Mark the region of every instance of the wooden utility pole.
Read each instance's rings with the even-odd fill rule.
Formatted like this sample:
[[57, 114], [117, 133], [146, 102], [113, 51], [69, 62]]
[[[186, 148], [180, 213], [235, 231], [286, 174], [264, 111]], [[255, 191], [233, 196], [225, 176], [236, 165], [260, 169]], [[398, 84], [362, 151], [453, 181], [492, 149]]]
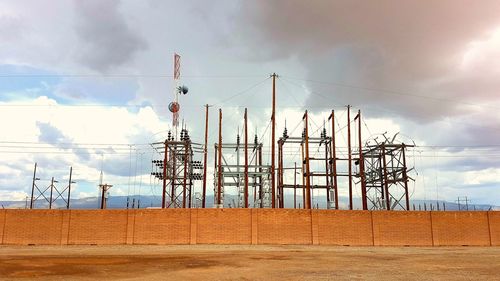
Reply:
[[303, 118], [305, 123], [305, 163], [306, 171], [304, 177], [305, 175], [306, 183], [306, 192], [305, 209], [311, 209], [311, 201], [310, 170], [309, 147], [308, 126], [308, 111], [306, 110]]
[[349, 209], [353, 211], [353, 207], [352, 180], [352, 159], [351, 142], [351, 138], [350, 117], [350, 110], [351, 106], [349, 104], [347, 107], [347, 115], [348, 145], [348, 174], [349, 194]]
[[165, 208], [166, 206], [166, 198], [167, 178], [167, 171], [168, 151], [168, 137], [165, 141], [164, 146], [165, 147], [164, 152], [163, 166], [162, 183], [162, 208]]
[[104, 184], [100, 184], [99, 186], [101, 189], [101, 204], [100, 209], [105, 209], [107, 206], [106, 202], [105, 193], [114, 185]]
[[53, 176], [51, 180], [50, 191], [50, 196], [49, 205], [49, 209], [52, 209], [53, 196], [54, 182], [58, 182], [54, 180], [54, 178]]
[[296, 205], [297, 201], [296, 197], [297, 181], [297, 164], [298, 163], [294, 162], [294, 208], [295, 210], [297, 206]]
[[68, 186], [68, 193], [67, 202], [67, 206], [66, 206], [68, 210], [70, 207], [70, 202], [71, 196], [70, 198], [71, 192], [71, 184], [75, 182], [72, 181], [72, 167], [70, 167], [69, 181]]
[[358, 114], [355, 118], [355, 121], [357, 118], [358, 124], [358, 138], [359, 160], [359, 173], [361, 186], [362, 200], [362, 209], [364, 210], [368, 210], [367, 197], [366, 183], [364, 171], [364, 160], [362, 150], [362, 146], [361, 125], [361, 112], [362, 111], [358, 110]]
[[33, 209], [34, 200], [34, 196], [35, 182], [37, 180], [36, 175], [37, 163], [35, 162], [33, 177], [32, 186], [31, 196], [30, 205], [30, 209]]
[[244, 197], [245, 195], [244, 202], [245, 208], [248, 208], [248, 183], [249, 185], [248, 178], [248, 127], [247, 120], [248, 122], [247, 113], [247, 108], [245, 108], [244, 117], [244, 128], [245, 126], [244, 133], [244, 152], [245, 156], [244, 177], [245, 177], [244, 182]]
[[275, 134], [276, 114], [275, 110], [276, 104], [276, 89], [275, 85], [277, 75], [274, 72], [271, 76], [273, 81], [272, 84], [272, 118], [271, 116], [272, 122], [272, 127], [271, 148], [271, 175], [272, 197], [272, 208], [275, 208], [276, 187], [275, 182]]
[[222, 200], [221, 196], [222, 186], [222, 109], [219, 109], [219, 133], [218, 154], [218, 172], [217, 193], [217, 207], [219, 208], [221, 204]]
[[203, 180], [202, 199], [202, 208], [205, 208], [206, 194], [206, 180], [207, 172], [208, 142], [208, 120], [209, 106], [207, 103], [205, 106], [206, 111], [205, 112], [205, 134], [204, 151], [204, 155], [203, 176]]
[[335, 117], [334, 110], [332, 110], [329, 120], [331, 117], [332, 131], [331, 154], [333, 183], [335, 200], [335, 209], [338, 209], [338, 195], [337, 180], [337, 176], [336, 147], [335, 126]]

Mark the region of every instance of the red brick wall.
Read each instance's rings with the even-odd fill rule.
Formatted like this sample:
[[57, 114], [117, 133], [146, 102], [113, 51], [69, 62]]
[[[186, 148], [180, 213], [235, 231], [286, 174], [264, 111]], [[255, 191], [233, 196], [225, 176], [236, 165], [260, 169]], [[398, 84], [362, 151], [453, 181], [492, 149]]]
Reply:
[[6, 210], [5, 217], [3, 235], [3, 244], [22, 245], [35, 244], [54, 245], [58, 245], [61, 243], [63, 211], [55, 210]]
[[70, 210], [70, 221], [68, 235], [68, 244], [126, 244], [127, 226], [127, 210]]
[[432, 246], [432, 241], [431, 218], [429, 212], [420, 212], [414, 211], [410, 212], [404, 211], [372, 211], [374, 240], [374, 245], [381, 246], [395, 246], [399, 245], [418, 246]]
[[472, 212], [459, 211], [455, 212], [431, 212], [434, 245], [439, 246], [449, 246], [472, 245], [483, 246], [490, 245], [490, 238], [488, 218], [487, 212]]
[[252, 226], [251, 210], [243, 209], [199, 209], [197, 212], [197, 234], [196, 238], [198, 244], [251, 244]]
[[190, 209], [153, 209], [149, 210], [134, 210], [135, 218], [134, 229], [132, 234], [133, 238], [133, 244], [189, 244], [190, 240]]
[[318, 215], [318, 227], [319, 245], [373, 245], [372, 226], [371, 215], [369, 211], [348, 211], [326, 210], [314, 210]]
[[0, 244], [3, 244], [3, 237], [4, 231], [5, 219], [6, 211], [4, 210], [0, 210]]
[[16, 210], [0, 210], [0, 244], [22, 245], [33, 244], [50, 244], [54, 245], [79, 244], [298, 244], [331, 245], [387, 245], [400, 246], [405, 245], [442, 246], [463, 245], [493, 245], [500, 246], [500, 212], [462, 212], [344, 211], [322, 210], [264, 209], [201, 209], [125, 210]]
[[491, 237], [491, 245], [496, 246], [500, 246], [500, 212], [496, 211], [490, 211], [489, 213], [488, 211], [489, 225], [489, 229]]
[[253, 212], [257, 214], [257, 240], [258, 244], [312, 244], [311, 215], [311, 210], [280, 209], [260, 209]]

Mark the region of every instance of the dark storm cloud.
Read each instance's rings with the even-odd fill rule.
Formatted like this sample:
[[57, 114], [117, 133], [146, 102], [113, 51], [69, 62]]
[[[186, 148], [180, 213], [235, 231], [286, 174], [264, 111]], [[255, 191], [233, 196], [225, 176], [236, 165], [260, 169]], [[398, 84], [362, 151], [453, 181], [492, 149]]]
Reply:
[[[484, 40], [500, 23], [500, 2], [496, 1], [443, 1], [426, 2], [420, 1], [303, 1], [297, 0], [279, 1], [250, 1], [242, 3], [241, 11], [235, 19], [235, 30], [248, 46], [248, 57], [255, 60], [274, 60], [286, 58], [297, 58], [307, 70], [307, 79], [331, 82], [338, 85], [320, 85], [310, 82], [301, 82], [313, 91], [321, 92], [329, 97], [328, 103], [333, 104], [381, 107], [387, 110], [397, 111], [399, 115], [428, 122], [449, 115], [460, 114], [454, 99], [458, 98], [465, 102], [483, 103], [493, 98], [490, 93], [497, 88], [492, 75], [476, 77], [459, 73], [457, 69], [468, 46], [473, 40]], [[309, 108], [325, 106], [325, 100], [311, 94], [306, 103]], [[338, 84], [353, 85], [358, 87], [343, 87]], [[480, 71], [491, 72], [486, 66]], [[470, 86], [464, 89], [462, 80]], [[483, 94], [478, 96], [478, 86]], [[432, 98], [421, 98], [417, 96], [427, 96]]]
[[136, 53], [147, 48], [147, 43], [140, 35], [132, 30], [119, 10], [120, 6], [120, 2], [116, 0], [105, 1], [93, 0], [87, 0], [83, 1], [75, 1], [76, 17], [76, 33], [80, 40], [78, 54], [78, 60], [83, 64], [96, 71], [105, 72], [114, 67], [120, 66], [132, 60]]

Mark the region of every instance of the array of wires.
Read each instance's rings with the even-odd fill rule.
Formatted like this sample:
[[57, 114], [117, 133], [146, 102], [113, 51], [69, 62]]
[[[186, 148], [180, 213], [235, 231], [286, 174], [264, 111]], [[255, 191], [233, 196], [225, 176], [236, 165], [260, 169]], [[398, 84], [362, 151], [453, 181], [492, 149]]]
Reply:
[[[414, 94], [409, 91], [397, 91], [359, 86], [341, 83], [311, 80], [287, 76], [279, 76], [278, 83], [281, 95], [285, 97], [286, 102], [276, 108], [300, 110], [305, 109], [308, 96], [315, 96], [323, 101], [324, 105], [306, 106], [317, 111], [336, 109], [335, 132], [331, 132], [330, 126], [325, 126], [325, 117], [320, 121], [310, 117], [310, 136], [318, 136], [325, 127], [331, 134], [340, 135], [340, 139], [344, 144], [337, 147], [337, 153], [342, 157], [347, 157], [347, 139], [345, 133], [347, 124], [339, 120], [346, 120], [346, 109], [344, 105], [332, 104], [331, 92], [336, 88], [345, 88], [361, 90], [365, 93], [417, 98], [431, 102], [439, 102], [471, 106], [492, 109], [499, 109], [492, 105], [478, 104], [459, 100]], [[128, 158], [129, 163], [127, 189], [127, 195], [136, 194], [141, 195], [144, 181], [144, 162], [158, 158], [157, 152], [152, 149], [149, 143], [42, 143], [34, 141], [23, 142], [14, 140], [0, 140], [0, 154], [9, 154], [32, 155], [42, 154], [91, 155], [97, 157], [114, 157], [122, 160]], [[424, 167], [426, 162], [439, 163], [440, 159], [444, 161], [455, 161], [452, 159], [477, 159], [487, 162], [500, 157], [500, 144], [490, 143], [469, 145], [419, 145], [408, 149], [408, 157], [414, 164], [418, 162]], [[242, 90], [224, 97], [219, 101], [210, 105], [211, 108], [221, 107], [228, 108], [241, 108], [242, 100], [262, 90], [270, 78], [266, 77], [254, 83], [249, 84]], [[56, 75], [20, 75], [2, 74], [0, 78], [66, 77], [83, 78], [146, 79], [171, 79], [172, 75], [136, 74], [108, 75], [80, 74]], [[269, 135], [271, 119], [254, 130], [264, 144], [263, 151], [264, 155], [270, 155], [271, 139]], [[262, 75], [182, 75], [191, 79], [250, 79], [263, 78]], [[110, 107], [141, 108], [144, 104], [72, 104], [57, 106]], [[354, 125], [354, 120], [350, 121], [354, 134], [363, 133], [364, 139], [373, 135], [363, 114], [361, 120], [363, 127], [362, 132], [358, 132]], [[55, 105], [0, 103], [0, 107], [44, 107], [53, 108]], [[283, 149], [283, 155], [291, 157], [291, 162], [297, 161], [300, 148], [294, 147]], [[154, 196], [158, 195], [157, 180], [150, 176], [149, 183], [149, 193]], [[298, 134], [304, 123], [300, 121], [293, 124], [286, 124], [292, 128], [289, 135]], [[368, 106], [362, 111], [374, 111], [395, 114], [400, 112]], [[241, 112], [232, 109], [224, 118], [229, 120], [237, 119]], [[211, 121], [209, 136], [215, 136], [218, 129], [217, 123]], [[463, 125], [498, 130], [499, 128], [487, 126], [480, 124], [469, 124], [459, 121]], [[316, 90], [312, 91], [304, 82], [310, 84], [320, 85], [327, 93]], [[250, 105], [245, 107], [270, 109], [270, 105]], [[456, 124], [454, 120], [441, 120], [447, 123]], [[317, 151], [312, 151], [312, 157], [323, 152]], [[163, 108], [169, 105], [155, 105], [154, 108]], [[439, 177], [436, 173], [436, 195]], [[424, 189], [427, 182], [423, 179]], [[435, 166], [435, 172], [440, 169]], [[354, 140], [352, 147], [356, 147]]]

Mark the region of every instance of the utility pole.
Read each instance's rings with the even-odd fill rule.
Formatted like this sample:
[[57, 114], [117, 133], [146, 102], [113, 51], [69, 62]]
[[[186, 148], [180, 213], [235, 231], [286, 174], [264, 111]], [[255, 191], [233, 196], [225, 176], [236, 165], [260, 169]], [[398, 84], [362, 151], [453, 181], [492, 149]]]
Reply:
[[294, 162], [294, 208], [295, 210], [297, 206], [296, 205], [297, 202], [296, 197], [297, 181], [297, 164], [298, 163]]
[[306, 110], [304, 115], [303, 118], [305, 121], [305, 160], [304, 158], [306, 171], [305, 174], [306, 184], [305, 205], [305, 209], [311, 209], [311, 191], [310, 174], [310, 170], [309, 147], [308, 126], [308, 111]]
[[357, 118], [358, 124], [358, 137], [359, 159], [359, 173], [361, 186], [362, 200], [362, 206], [363, 210], [368, 210], [367, 201], [367, 197], [366, 184], [364, 172], [364, 162], [362, 148], [361, 124], [361, 112], [362, 111], [358, 110], [358, 114], [355, 118], [355, 121]]
[[249, 185], [248, 178], [248, 128], [247, 119], [248, 121], [247, 114], [247, 108], [245, 108], [244, 117], [244, 128], [245, 126], [244, 133], [244, 147], [245, 161], [244, 172], [245, 176], [244, 183], [244, 197], [245, 195], [244, 202], [245, 208], [248, 208], [248, 183]]
[[351, 138], [350, 117], [350, 110], [351, 106], [349, 104], [347, 107], [347, 115], [348, 145], [348, 169], [349, 199], [349, 209], [353, 211], [352, 182], [352, 159], [351, 142]]
[[71, 184], [75, 182], [72, 182], [72, 167], [70, 167], [70, 171], [68, 187], [68, 193], [67, 202], [67, 206], [66, 206], [68, 210], [70, 207], [70, 200], [71, 196], [70, 198], [71, 190]]
[[337, 180], [337, 176], [336, 147], [335, 126], [335, 117], [334, 110], [332, 110], [329, 120], [331, 119], [332, 131], [331, 152], [331, 159], [333, 179], [333, 183], [335, 196], [335, 209], [339, 210], [338, 209], [338, 193]]
[[102, 192], [101, 195], [101, 204], [100, 209], [105, 209], [107, 206], [106, 198], [105, 197], [105, 193], [114, 185], [104, 184], [100, 184], [99, 187], [100, 187]]
[[30, 205], [30, 209], [33, 209], [34, 200], [34, 196], [35, 182], [37, 180], [36, 175], [37, 163], [35, 162], [33, 177], [32, 186], [31, 196]]
[[203, 180], [202, 199], [202, 208], [205, 208], [206, 194], [206, 183], [207, 169], [208, 139], [208, 120], [209, 106], [207, 103], [205, 106], [205, 141], [204, 146], [205, 144], [204, 151], [204, 157], [203, 176]]
[[[168, 152], [169, 146], [168, 144], [170, 136], [165, 140], [164, 145], [164, 157], [163, 164], [162, 183], [162, 208], [165, 208], [166, 206], [166, 198], [167, 178], [167, 172]], [[128, 207], [128, 200], [127, 202], [127, 209]]]
[[272, 127], [271, 148], [271, 171], [272, 193], [272, 208], [275, 208], [275, 198], [276, 194], [275, 177], [275, 132], [276, 114], [275, 110], [276, 106], [276, 89], [275, 85], [277, 75], [274, 72], [271, 76], [273, 81], [272, 84], [272, 118], [271, 116], [272, 122]]
[[221, 196], [222, 184], [222, 109], [219, 109], [219, 134], [218, 155], [218, 173], [217, 194], [217, 207], [220, 208], [222, 200]]
[[51, 180], [50, 191], [50, 196], [49, 205], [49, 209], [52, 209], [53, 196], [54, 182], [58, 183], [57, 182], [59, 181], [54, 180], [54, 178], [53, 176]]

